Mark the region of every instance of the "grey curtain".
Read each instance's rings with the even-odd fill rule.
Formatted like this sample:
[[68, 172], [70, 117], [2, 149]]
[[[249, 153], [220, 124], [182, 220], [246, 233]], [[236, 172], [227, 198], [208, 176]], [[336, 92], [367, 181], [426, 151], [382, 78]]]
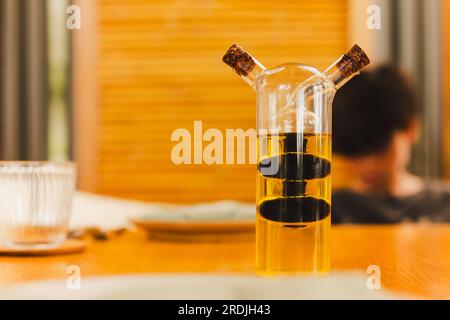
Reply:
[[391, 0], [392, 30], [391, 35], [392, 60], [405, 69], [414, 77], [421, 100], [421, 109], [422, 131], [420, 142], [414, 151], [411, 166], [413, 171], [426, 177], [434, 178], [443, 176], [443, 120], [442, 63], [442, 2], [447, 0]]
[[43, 160], [47, 158], [47, 103], [48, 83], [47, 79], [46, 0], [0, 0], [0, 47], [1, 51], [0, 64], [0, 160]]

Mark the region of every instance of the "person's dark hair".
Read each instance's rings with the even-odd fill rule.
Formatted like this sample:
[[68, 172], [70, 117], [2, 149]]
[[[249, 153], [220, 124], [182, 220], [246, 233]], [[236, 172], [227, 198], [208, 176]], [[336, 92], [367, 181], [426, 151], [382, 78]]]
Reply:
[[350, 81], [337, 92], [333, 105], [333, 149], [336, 153], [352, 157], [379, 153], [387, 148], [392, 139], [394, 132], [406, 130], [418, 114], [418, 105], [415, 91], [411, 82], [398, 68], [387, 65], [362, 73]]

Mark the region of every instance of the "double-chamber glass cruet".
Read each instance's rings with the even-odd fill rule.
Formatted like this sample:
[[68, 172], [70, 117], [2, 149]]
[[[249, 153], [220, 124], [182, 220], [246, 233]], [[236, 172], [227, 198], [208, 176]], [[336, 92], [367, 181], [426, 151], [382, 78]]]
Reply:
[[237, 45], [233, 45], [223, 57], [223, 61], [235, 70], [257, 92], [257, 123], [258, 139], [256, 245], [256, 263], [257, 273], [262, 275], [307, 274], [327, 274], [330, 270], [331, 189], [331, 156], [332, 102], [336, 91], [368, 64], [369, 60], [363, 50], [356, 45], [347, 53], [342, 56], [324, 72], [303, 64], [290, 63], [268, 69]]

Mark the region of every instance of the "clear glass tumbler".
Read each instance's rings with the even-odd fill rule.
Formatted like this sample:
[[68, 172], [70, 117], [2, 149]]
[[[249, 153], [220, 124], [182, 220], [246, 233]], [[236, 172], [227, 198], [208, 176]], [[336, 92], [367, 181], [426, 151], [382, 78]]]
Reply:
[[76, 178], [76, 169], [75, 164], [68, 162], [63, 163], [41, 162], [17, 162], [1, 161], [0, 166], [0, 246], [54, 246], [65, 240], [68, 229]]

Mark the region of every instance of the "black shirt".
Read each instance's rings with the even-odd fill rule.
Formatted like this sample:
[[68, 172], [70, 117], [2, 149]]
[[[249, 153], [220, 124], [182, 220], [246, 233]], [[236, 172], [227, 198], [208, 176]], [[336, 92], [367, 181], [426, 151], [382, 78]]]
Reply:
[[364, 224], [387, 223], [414, 222], [420, 221], [443, 222], [450, 222], [450, 186], [439, 182], [429, 182], [425, 184], [424, 189], [416, 194], [411, 196], [400, 198], [388, 195], [384, 196], [370, 195], [363, 194], [348, 190], [338, 190], [333, 192], [332, 201], [332, 219], [333, 223], [357, 223]]

